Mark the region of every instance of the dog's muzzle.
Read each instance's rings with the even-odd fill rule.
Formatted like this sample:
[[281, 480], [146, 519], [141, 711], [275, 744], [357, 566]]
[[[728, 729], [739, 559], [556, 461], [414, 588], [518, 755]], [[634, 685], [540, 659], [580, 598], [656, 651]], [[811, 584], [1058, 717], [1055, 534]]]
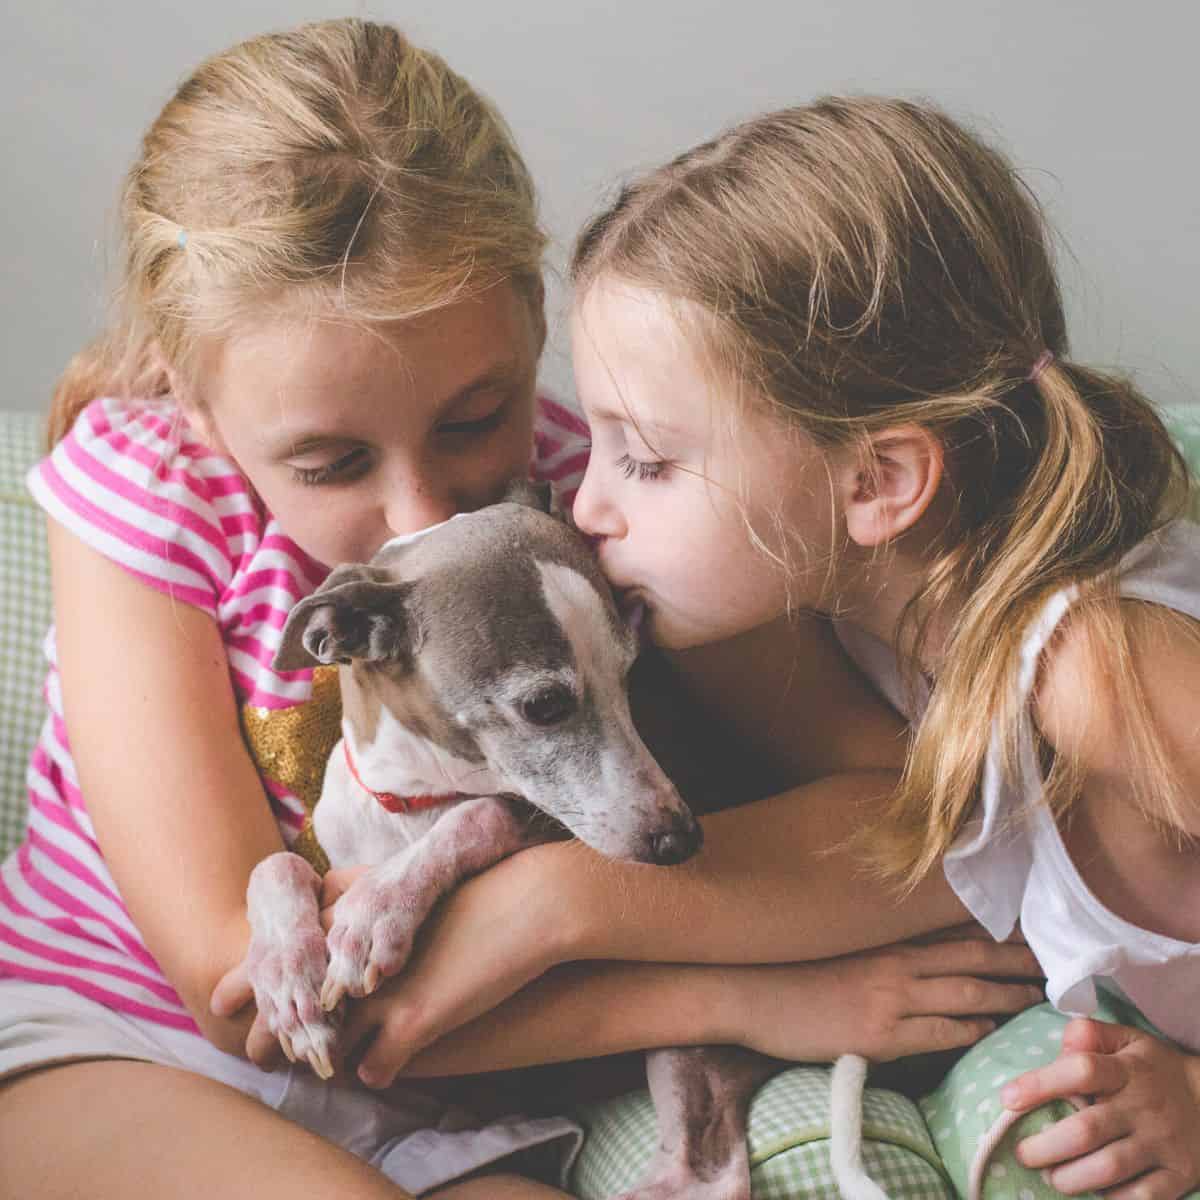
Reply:
[[703, 845], [703, 830], [690, 812], [673, 817], [671, 829], [649, 835], [649, 861], [656, 865], [666, 866], [679, 864], [692, 857]]

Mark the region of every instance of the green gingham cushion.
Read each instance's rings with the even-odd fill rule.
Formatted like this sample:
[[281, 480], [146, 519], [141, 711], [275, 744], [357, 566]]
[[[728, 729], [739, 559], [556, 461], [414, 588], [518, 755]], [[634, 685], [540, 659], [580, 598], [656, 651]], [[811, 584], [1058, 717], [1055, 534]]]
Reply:
[[[749, 1118], [749, 1146], [754, 1200], [796, 1200], [837, 1195], [829, 1154], [829, 1069], [821, 1067], [796, 1067], [774, 1077], [761, 1088], [752, 1102]], [[955, 1196], [919, 1111], [913, 1103], [892, 1090], [868, 1089], [864, 1106], [864, 1166], [892, 1200], [928, 1200]], [[571, 1190], [583, 1200], [604, 1200], [627, 1190], [641, 1179], [651, 1159], [656, 1142], [656, 1122], [648, 1092], [642, 1091], [587, 1107], [575, 1114], [588, 1133], [572, 1173]]]
[[45, 670], [41, 652], [42, 641], [49, 623], [49, 578], [43, 519], [24, 488], [24, 474], [43, 452], [42, 420], [34, 413], [0, 412], [0, 857], [19, 840], [24, 827], [26, 766], [43, 716], [41, 689]]

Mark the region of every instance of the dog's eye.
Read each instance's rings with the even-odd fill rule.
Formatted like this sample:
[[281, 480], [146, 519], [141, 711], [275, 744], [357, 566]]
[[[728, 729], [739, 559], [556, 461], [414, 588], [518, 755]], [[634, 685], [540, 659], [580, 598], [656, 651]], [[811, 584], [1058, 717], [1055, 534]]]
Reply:
[[558, 685], [544, 688], [527, 697], [522, 703], [522, 715], [532, 724], [539, 726], [551, 726], [562, 722], [572, 715], [576, 707], [576, 701], [573, 692], [565, 686]]

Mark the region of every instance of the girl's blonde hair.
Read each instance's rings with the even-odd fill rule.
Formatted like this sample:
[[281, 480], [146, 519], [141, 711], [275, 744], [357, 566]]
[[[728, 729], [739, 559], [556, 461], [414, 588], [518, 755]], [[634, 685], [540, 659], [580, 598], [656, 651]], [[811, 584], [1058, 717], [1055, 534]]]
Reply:
[[204, 62], [177, 90], [148, 131], [124, 187], [121, 209], [123, 267], [115, 320], [108, 334], [73, 360], [57, 387], [50, 420], [51, 444], [62, 437], [81, 408], [100, 393], [152, 394], [166, 390], [163, 363], [183, 367], [201, 334], [226, 334], [248, 315], [261, 316], [274, 304], [307, 303], [365, 321], [408, 319], [507, 280], [526, 298], [543, 336], [541, 258], [546, 239], [538, 224], [533, 186], [509, 131], [495, 109], [437, 56], [414, 46], [392, 26], [345, 18], [248, 40]]
[[[832, 98], [752, 119], [636, 181], [584, 229], [576, 248], [571, 273], [580, 292], [603, 274], [691, 303], [702, 345], [727, 380], [738, 380], [824, 448], [842, 446], [901, 423], [918, 423], [943, 442], [952, 515], [934, 548], [926, 580], [905, 615], [917, 657], [930, 621], [953, 597], [962, 600], [932, 699], [914, 739], [887, 829], [870, 832], [880, 865], [914, 883], [952, 843], [975, 799], [994, 725], [1016, 731], [1013, 685], [1019, 649], [1031, 619], [1052, 591], [1085, 580], [1099, 599], [1088, 613], [1107, 613], [1106, 671], [1127, 694], [1139, 691], [1118, 613], [1111, 571], [1128, 550], [1184, 507], [1188, 484], [1187, 466], [1150, 403], [1127, 381], [1068, 361], [1065, 318], [1040, 207], [1007, 160], [932, 106], [892, 99]], [[1174, 816], [1180, 811], [1159, 740], [1141, 704], [1127, 709], [1131, 733], [1155, 767], [1147, 803]], [[1071, 800], [1078, 777], [1065, 762], [1051, 772], [1049, 799], [1058, 808]], [[1031, 369], [1047, 349], [1054, 358], [1031, 377]]]

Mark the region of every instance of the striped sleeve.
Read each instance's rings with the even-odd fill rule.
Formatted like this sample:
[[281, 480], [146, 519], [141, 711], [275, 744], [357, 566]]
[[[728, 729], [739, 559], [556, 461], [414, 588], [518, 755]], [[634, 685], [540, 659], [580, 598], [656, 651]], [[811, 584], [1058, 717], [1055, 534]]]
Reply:
[[27, 477], [28, 489], [45, 512], [80, 539], [152, 587], [217, 617], [218, 599], [235, 572], [230, 538], [242, 517], [237, 500], [245, 495], [245, 483], [226, 461], [183, 439], [180, 420], [172, 405], [160, 403], [130, 408], [111, 399], [97, 399], [83, 411], [71, 431]]
[[590, 435], [588, 427], [582, 417], [564, 405], [544, 395], [540, 395], [537, 400], [534, 435], [534, 456], [531, 473], [537, 481], [551, 483], [562, 509], [569, 512], [585, 472], [590, 452]]

